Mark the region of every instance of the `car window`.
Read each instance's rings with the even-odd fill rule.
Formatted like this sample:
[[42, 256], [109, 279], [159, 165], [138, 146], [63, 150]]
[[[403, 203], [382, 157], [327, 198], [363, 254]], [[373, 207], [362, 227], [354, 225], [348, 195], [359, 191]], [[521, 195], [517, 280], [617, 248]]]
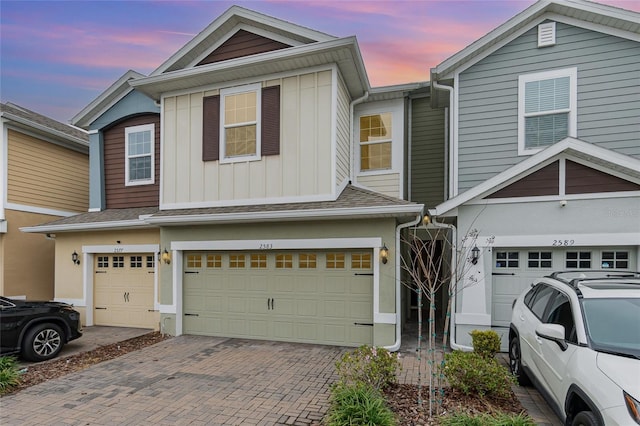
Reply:
[[543, 319], [546, 307], [550, 298], [553, 294], [554, 290], [550, 287], [546, 285], [540, 284], [536, 287], [540, 287], [533, 297], [530, 307], [531, 311], [542, 321]]
[[538, 285], [534, 285], [531, 290], [527, 292], [525, 296], [523, 301], [525, 305], [531, 308], [531, 304], [534, 297], [536, 293], [540, 286]]
[[1, 298], [0, 301], [0, 307], [4, 308], [7, 307], [11, 307], [15, 306], [14, 304], [7, 300], [3, 298]]
[[577, 343], [577, 338], [574, 319], [569, 298], [564, 294], [556, 290], [554, 290], [545, 315], [542, 322], [561, 325], [565, 328], [565, 340], [572, 343]]

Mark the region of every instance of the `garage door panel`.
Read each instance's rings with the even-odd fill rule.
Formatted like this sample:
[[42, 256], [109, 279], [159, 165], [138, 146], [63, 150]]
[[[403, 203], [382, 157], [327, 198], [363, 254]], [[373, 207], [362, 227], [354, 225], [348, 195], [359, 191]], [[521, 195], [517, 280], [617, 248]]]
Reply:
[[[295, 252], [261, 252], [260, 256], [266, 255], [266, 263], [253, 264], [251, 253], [245, 253], [245, 268], [230, 268], [230, 259], [243, 257], [241, 252], [203, 254], [203, 259], [209, 256], [219, 256], [221, 268], [206, 268], [204, 262], [199, 274], [185, 274], [184, 295], [184, 311], [199, 313], [198, 321], [189, 321], [185, 316], [184, 333], [199, 333], [232, 337], [258, 338], [341, 345], [351, 345], [372, 344], [372, 326], [362, 330], [353, 330], [355, 322], [373, 323], [372, 304], [373, 278], [369, 268], [351, 269], [348, 250], [340, 268], [329, 269], [324, 252], [307, 252], [305, 268]], [[198, 285], [189, 285], [188, 280], [198, 280]], [[211, 283], [220, 283], [214, 291]], [[202, 322], [209, 322], [217, 325], [205, 326]], [[307, 262], [315, 255], [315, 263]], [[281, 263], [275, 262], [278, 255]], [[358, 277], [355, 273], [365, 274]]]

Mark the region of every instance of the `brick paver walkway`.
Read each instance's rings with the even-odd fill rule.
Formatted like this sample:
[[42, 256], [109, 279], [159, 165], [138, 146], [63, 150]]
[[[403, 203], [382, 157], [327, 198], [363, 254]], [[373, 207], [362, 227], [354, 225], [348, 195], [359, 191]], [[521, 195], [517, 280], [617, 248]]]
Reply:
[[319, 424], [328, 407], [329, 385], [336, 380], [334, 364], [346, 349], [338, 347], [191, 336], [180, 336], [92, 367], [83, 371], [52, 380], [0, 399], [0, 425], [143, 425], [237, 425], [241, 424], [268, 425], [278, 424], [293, 425]]

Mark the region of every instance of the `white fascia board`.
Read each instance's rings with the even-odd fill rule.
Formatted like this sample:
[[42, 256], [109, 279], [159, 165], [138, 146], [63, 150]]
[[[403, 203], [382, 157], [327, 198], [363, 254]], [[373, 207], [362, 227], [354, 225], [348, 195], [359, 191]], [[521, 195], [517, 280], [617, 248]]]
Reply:
[[24, 227], [20, 228], [21, 231], [27, 233], [47, 233], [66, 232], [98, 230], [115, 229], [140, 228], [154, 228], [147, 223], [140, 220], [126, 220], [124, 221], [103, 222], [89, 223], [66, 224], [60, 225], [45, 225], [29, 227]]
[[53, 216], [68, 217], [74, 216], [80, 214], [76, 211], [72, 211], [60, 210], [42, 207], [26, 205], [19, 204], [13, 203], [6, 203], [5, 206], [6, 209], [24, 212], [40, 214]]
[[174, 216], [157, 216], [146, 219], [146, 222], [153, 225], [180, 225], [204, 223], [236, 223], [262, 221], [293, 221], [315, 219], [329, 219], [352, 218], [371, 216], [371, 217], [409, 215], [421, 214], [424, 206], [421, 204], [417, 205], [413, 205], [374, 207], [346, 209], [327, 209], [280, 211], [272, 212], [248, 212], [221, 214], [186, 215]]
[[326, 53], [332, 51], [343, 49], [349, 50], [360, 75], [360, 82], [364, 90], [369, 90], [369, 82], [359, 48], [355, 36], [344, 38], [273, 51], [200, 66], [137, 79], [128, 82], [131, 86], [157, 100], [163, 92], [174, 90], [170, 88], [162, 88], [163, 84], [199, 77], [207, 74], [214, 75], [219, 71], [230, 71], [260, 64]]
[[498, 186], [520, 175], [562, 153], [565, 151], [572, 151], [577, 152], [598, 158], [631, 170], [636, 170], [640, 169], [640, 160], [573, 138], [567, 138], [524, 160], [501, 173], [449, 200], [437, 206], [429, 211], [431, 215], [440, 216], [459, 206], [485, 194], [495, 191]]
[[[86, 153], [89, 146], [88, 140], [84, 140], [70, 135], [60, 131], [40, 124], [21, 117], [16, 116], [6, 112], [2, 112], [2, 118], [6, 119], [9, 123], [12, 122], [19, 125], [15, 128], [22, 130], [22, 126], [62, 139], [64, 141], [56, 141], [48, 138], [49, 142]], [[78, 130], [86, 133], [86, 130], [72, 126]], [[42, 135], [32, 135], [42, 139]], [[65, 142], [64, 144], [60, 142]]]
[[320, 42], [335, 39], [335, 37], [327, 34], [304, 27], [235, 5], [234, 5], [217, 18], [174, 54], [151, 73], [151, 76], [160, 75], [186, 55], [193, 49], [205, 41], [210, 36], [227, 22], [236, 16], [287, 32], [298, 35], [302, 37]]
[[[492, 247], [497, 248], [520, 247], [556, 247], [560, 248], [591, 246], [638, 246], [638, 241], [640, 241], [640, 232], [634, 231], [622, 233], [564, 234], [542, 235], [502, 235], [480, 236], [477, 239], [478, 242], [492, 240]], [[557, 245], [561, 242], [567, 241], [567, 245]]]
[[144, 75], [133, 70], [129, 70], [111, 85], [89, 104], [78, 113], [71, 119], [71, 123], [82, 128], [88, 127], [91, 123], [125, 96], [133, 90], [128, 83], [129, 80], [146, 77]]
[[262, 245], [268, 244], [269, 250], [318, 249], [336, 249], [359, 248], [378, 248], [382, 246], [382, 239], [377, 237], [370, 238], [333, 238], [311, 239], [275, 239], [253, 240], [227, 240], [205, 241], [172, 241], [170, 247], [171, 251], [202, 250], [256, 250]]

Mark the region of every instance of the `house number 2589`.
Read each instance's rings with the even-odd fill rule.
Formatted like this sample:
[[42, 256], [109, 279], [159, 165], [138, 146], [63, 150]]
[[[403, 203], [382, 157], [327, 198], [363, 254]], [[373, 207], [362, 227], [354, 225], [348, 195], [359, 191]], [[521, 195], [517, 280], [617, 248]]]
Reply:
[[263, 243], [259, 244], [259, 249], [262, 250], [269, 250], [273, 248], [273, 244], [271, 243]]

